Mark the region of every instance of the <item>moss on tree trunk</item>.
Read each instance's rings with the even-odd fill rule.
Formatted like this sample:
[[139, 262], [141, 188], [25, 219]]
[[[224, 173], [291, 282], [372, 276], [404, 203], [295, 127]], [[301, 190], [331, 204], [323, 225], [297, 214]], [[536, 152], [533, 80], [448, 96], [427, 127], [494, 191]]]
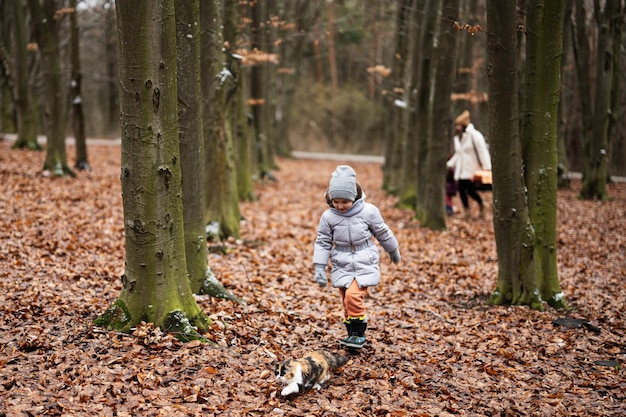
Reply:
[[178, 132], [176, 68], [176, 44], [173, 0], [162, 0], [154, 4], [147, 2], [118, 2], [116, 8], [118, 15], [120, 58], [119, 75], [121, 95], [122, 158], [121, 169], [126, 250], [126, 261], [121, 293], [111, 308], [95, 322], [120, 331], [128, 331], [142, 321], [149, 322], [162, 329], [174, 331], [182, 338], [196, 338], [198, 333], [206, 330], [209, 322], [207, 317], [197, 304], [193, 295], [187, 271], [183, 217], [183, 199]]

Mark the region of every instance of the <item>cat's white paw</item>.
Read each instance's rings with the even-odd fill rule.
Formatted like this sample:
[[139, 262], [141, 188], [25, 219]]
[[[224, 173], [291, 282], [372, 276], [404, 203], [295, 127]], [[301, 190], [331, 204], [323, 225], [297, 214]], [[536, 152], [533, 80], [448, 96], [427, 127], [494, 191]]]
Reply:
[[293, 384], [293, 383], [284, 387], [281, 393], [282, 396], [286, 396], [294, 393], [298, 393], [299, 392], [299, 388], [297, 384]]
[[313, 385], [313, 389], [319, 390], [321, 389], [321, 385], [318, 383], [317, 383]]

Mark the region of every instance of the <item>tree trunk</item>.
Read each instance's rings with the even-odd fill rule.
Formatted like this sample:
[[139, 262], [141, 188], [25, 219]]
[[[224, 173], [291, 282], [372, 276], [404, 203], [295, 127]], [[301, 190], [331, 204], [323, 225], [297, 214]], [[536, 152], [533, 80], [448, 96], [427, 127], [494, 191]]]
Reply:
[[329, 121], [331, 125], [328, 128], [328, 135], [332, 142], [335, 135], [334, 129], [332, 125], [335, 118], [335, 112], [334, 108], [339, 87], [335, 43], [335, 15], [334, 0], [327, 0], [327, 24], [328, 28], [327, 33], [328, 55], [328, 65], [331, 82], [330, 113]]
[[207, 276], [211, 275], [207, 260], [206, 236], [204, 218], [205, 188], [203, 184], [205, 173], [203, 122], [201, 114], [200, 49], [200, 25], [199, 0], [175, 0], [177, 52], [177, 79], [179, 142], [182, 180], [185, 246], [187, 269], [192, 289], [195, 293], [199, 293]]
[[623, 157], [623, 153], [618, 153], [619, 149], [624, 147], [625, 141], [621, 140], [622, 122], [622, 118], [620, 113], [622, 93], [623, 61], [622, 56], [624, 23], [626, 20], [626, 4], [617, 1], [615, 14], [610, 17], [612, 23], [611, 28], [611, 35], [613, 39], [613, 69], [612, 73], [609, 123], [607, 136], [609, 144], [608, 155], [609, 168], [607, 174], [608, 179], [611, 175], [611, 167], [622, 166]]
[[489, 0], [487, 4], [488, 36], [489, 112], [490, 127], [489, 131], [493, 176], [493, 217], [498, 259], [498, 276], [497, 285], [490, 299], [490, 304], [526, 304], [538, 309], [543, 308], [539, 294], [536, 278], [538, 271], [538, 256], [535, 248], [536, 242], [527, 202], [523, 173], [523, 162], [518, 119], [518, 57], [515, 8], [517, 0]]
[[201, 95], [200, 60], [200, 11], [199, 0], [175, 0], [177, 52], [177, 80], [179, 141], [182, 181], [185, 252], [187, 269], [192, 291], [197, 294], [207, 294], [211, 296], [236, 300], [234, 296], [223, 287], [209, 268], [207, 258], [207, 247], [204, 217], [205, 188], [203, 184], [205, 177], [205, 150], [203, 122], [201, 114], [202, 104]]
[[278, 49], [280, 66], [276, 76], [277, 91], [276, 100], [276, 131], [277, 154], [283, 156], [289, 156], [291, 152], [291, 146], [289, 142], [289, 129], [292, 118], [295, 91], [303, 76], [300, 70], [302, 66], [306, 43], [309, 38], [303, 34], [312, 32], [319, 19], [322, 6], [322, 0], [311, 1], [307, 0], [284, 0], [283, 5], [284, 14], [280, 20], [286, 23], [280, 33], [280, 37], [283, 41]]
[[[560, 188], [565, 188], [569, 189], [571, 185], [567, 158], [566, 145], [565, 139], [567, 130], [568, 120], [573, 109], [572, 101], [573, 103], [572, 91], [562, 83], [561, 87], [558, 114], [557, 144], [558, 172], [557, 186]], [[573, 7], [573, 2], [566, 2], [563, 23], [563, 56], [561, 60], [561, 79], [565, 80], [569, 65], [567, 52], [570, 51], [572, 42], [571, 19]]]
[[[219, 238], [238, 237], [239, 233], [240, 211], [239, 213], [236, 171], [234, 164], [234, 151], [229, 120], [226, 113], [228, 98], [235, 93], [237, 85], [232, 73], [224, 68], [223, 37], [221, 30], [208, 32], [203, 39], [205, 53], [211, 55], [205, 59], [214, 64], [211, 68], [204, 67], [203, 71], [208, 72], [207, 77], [214, 77], [211, 81], [211, 89], [208, 93], [211, 98], [211, 105], [210, 112], [205, 113], [206, 121], [205, 129], [207, 164], [208, 194], [206, 212], [206, 221], [215, 222], [219, 225]], [[201, 15], [201, 20], [221, 28], [221, 9], [215, 0], [202, 2]]]
[[596, 50], [595, 83], [592, 123], [588, 145], [587, 165], [584, 173], [583, 184], [580, 195], [584, 199], [598, 199], [604, 202], [608, 197], [606, 186], [608, 171], [608, 157], [609, 141], [608, 136], [609, 122], [611, 115], [611, 94], [614, 66], [614, 27], [622, 24], [623, 15], [619, 11], [621, 1], [607, 1], [603, 11], [598, 0], [594, 1], [595, 9], [595, 16], [598, 29], [598, 37]]
[[456, 33], [451, 29], [458, 18], [459, 0], [443, 0], [441, 20], [439, 24], [437, 47], [433, 50], [434, 72], [433, 98], [427, 111], [431, 115], [430, 133], [427, 138], [425, 153], [425, 159], [418, 162], [424, 166], [423, 177], [418, 178], [418, 182], [424, 185], [416, 195], [416, 217], [422, 226], [435, 230], [442, 230], [446, 229], [445, 194], [445, 187], [446, 165], [449, 139], [452, 135], [450, 114], [452, 85], [455, 76], [454, 71]]
[[542, 299], [558, 309], [566, 306], [558, 279], [556, 234], [557, 226], [557, 180], [558, 176], [557, 143], [558, 106], [560, 94], [560, 65], [562, 54], [562, 29], [565, 0], [529, 0], [527, 11], [526, 84], [522, 126], [522, 147], [528, 196], [529, 211], [535, 232], [537, 253], [539, 257], [537, 281]]
[[391, 100], [386, 106], [389, 115], [388, 132], [389, 139], [385, 150], [385, 163], [383, 169], [383, 183], [382, 188], [395, 195], [398, 191], [398, 186], [402, 178], [402, 157], [405, 144], [407, 126], [409, 94], [409, 83], [406, 75], [412, 73], [409, 66], [413, 55], [409, 50], [411, 25], [418, 23], [413, 21], [415, 14], [410, 12], [417, 7], [416, 0], [401, 0], [396, 13], [395, 42], [394, 56], [390, 81]]
[[225, 48], [225, 56], [226, 66], [233, 76], [236, 84], [235, 91], [228, 100], [228, 112], [230, 116], [227, 122], [231, 126], [233, 144], [235, 151], [235, 160], [238, 195], [239, 200], [254, 200], [253, 185], [253, 162], [252, 157], [254, 149], [246, 114], [245, 91], [245, 83], [246, 75], [239, 56], [236, 52], [239, 16], [237, 0], [224, 0], [224, 14], [223, 33]]
[[14, 55], [13, 75], [14, 85], [15, 108], [17, 120], [17, 138], [13, 146], [15, 148], [37, 150], [43, 149], [37, 140], [38, 124], [37, 118], [38, 116], [36, 100], [34, 98], [29, 80], [29, 69], [28, 60], [26, 19], [22, 2], [8, 2], [4, 7], [10, 7], [12, 12], [13, 43]]
[[110, 309], [96, 320], [96, 324], [127, 332], [142, 321], [151, 322], [165, 331], [177, 333], [179, 338], [186, 340], [200, 337], [194, 328], [206, 330], [208, 318], [195, 301], [187, 274], [183, 217], [183, 193], [181, 181], [181, 162], [178, 139], [179, 134], [177, 100], [176, 51], [176, 30], [174, 0], [162, 0], [157, 2], [120, 0], [116, 2], [119, 38], [122, 148], [121, 179], [123, 196], [126, 254], [125, 274], [122, 279], [123, 287], [117, 300]]
[[[105, 65], [107, 80], [109, 80], [107, 83], [108, 88], [105, 89], [106, 96], [105, 105], [105, 131], [108, 135], [113, 132], [117, 132], [119, 128], [119, 112], [120, 114], [119, 104], [120, 100], [119, 95], [119, 89], [117, 83], [117, 70], [118, 64], [117, 57], [118, 53], [106, 53], [104, 66]], [[109, 7], [104, 10], [105, 39], [106, 49], [117, 51], [116, 36], [115, 37], [116, 24], [115, 7]]]
[[583, 146], [583, 174], [589, 170], [589, 161], [590, 145], [592, 140], [593, 124], [593, 112], [592, 89], [591, 72], [590, 68], [591, 64], [591, 57], [589, 39], [587, 32], [586, 17], [587, 13], [584, 4], [584, 0], [576, 0], [575, 2], [573, 48], [580, 98], [582, 121], [581, 119], [582, 129], [581, 133]]
[[417, 60], [413, 67], [414, 77], [413, 88], [417, 93], [411, 102], [410, 111], [407, 144], [405, 152], [405, 160], [403, 168], [404, 176], [401, 199], [402, 203], [415, 208], [417, 193], [425, 193], [427, 185], [422, 179], [427, 176], [427, 147], [430, 140], [430, 117], [429, 113], [434, 72], [432, 57], [434, 46], [435, 31], [439, 20], [438, 16], [441, 9], [441, 0], [427, 0], [421, 32], [418, 38], [420, 47], [415, 49]]
[[70, 55], [71, 79], [69, 93], [69, 101], [72, 113], [72, 127], [74, 135], [76, 148], [76, 155], [75, 168], [82, 170], [91, 170], [88, 161], [85, 130], [85, 122], [83, 110], [83, 105], [81, 89], [82, 83], [82, 77], [80, 63], [79, 34], [78, 18], [76, 8], [77, 0], [70, 0], [70, 9], [74, 10], [70, 13]]
[[[453, 115], [457, 115], [465, 110], [469, 110], [472, 115], [473, 122], [476, 126], [480, 113], [478, 110], [478, 103], [472, 101], [472, 93], [477, 90], [477, 80], [479, 71], [481, 67], [482, 55], [477, 55], [475, 46], [477, 42], [481, 42], [481, 36], [458, 36], [456, 48], [457, 56], [455, 86], [454, 91], [459, 94], [459, 98], [453, 101], [451, 109]], [[477, 12], [476, 10], [479, 2], [475, 0], [462, 0], [461, 13], [459, 17], [460, 24], [467, 24], [471, 26], [478, 24], [476, 17]], [[469, 35], [468, 31], [462, 31], [462, 34]]]
[[12, 72], [13, 65], [12, 64], [13, 57], [9, 53], [11, 44], [15, 46], [16, 42], [12, 40], [12, 31], [15, 30], [11, 22], [14, 17], [14, 7], [21, 3], [3, 1], [5, 2], [0, 2], [0, 140], [3, 139], [2, 133], [15, 133], [17, 130], [17, 123], [13, 109], [15, 98], [15, 90]]
[[[265, 62], [259, 62], [252, 65], [250, 80], [250, 93], [252, 104], [253, 127], [255, 136], [255, 144], [258, 173], [259, 178], [271, 177], [271, 171], [275, 168], [275, 164], [272, 152], [270, 132], [271, 126], [271, 122], [268, 116], [269, 102], [267, 78], [268, 64]], [[267, 16], [267, 4], [264, 2], [256, 2], [251, 5], [252, 24], [251, 31], [251, 49], [259, 51], [263, 53], [269, 53], [266, 42], [267, 38], [265, 24]]]
[[43, 0], [43, 4], [37, 0], [27, 0], [33, 21], [35, 34], [42, 56], [44, 76], [47, 125], [47, 135], [46, 156], [43, 168], [44, 172], [54, 176], [75, 175], [67, 163], [65, 136], [65, 128], [66, 124], [64, 92], [62, 77], [59, 30], [59, 26], [63, 15], [57, 12], [61, 9], [54, 0]]

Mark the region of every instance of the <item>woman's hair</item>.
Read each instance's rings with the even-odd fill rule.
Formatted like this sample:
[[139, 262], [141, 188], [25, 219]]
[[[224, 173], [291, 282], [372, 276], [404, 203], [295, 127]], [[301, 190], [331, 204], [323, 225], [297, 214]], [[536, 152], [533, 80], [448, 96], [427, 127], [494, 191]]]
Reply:
[[[357, 182], [356, 181], [357, 194], [354, 200], [355, 201], [363, 197], [363, 190], [361, 185]], [[328, 207], [333, 207], [332, 202], [331, 198], [330, 200], [328, 189], [327, 189], [324, 194], [324, 199], [325, 197], [326, 203], [330, 206]]]

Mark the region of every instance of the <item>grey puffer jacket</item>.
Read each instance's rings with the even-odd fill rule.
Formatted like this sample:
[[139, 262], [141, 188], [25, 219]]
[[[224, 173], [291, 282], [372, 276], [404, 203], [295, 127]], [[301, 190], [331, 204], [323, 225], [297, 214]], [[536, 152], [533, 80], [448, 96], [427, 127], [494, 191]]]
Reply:
[[380, 282], [379, 251], [377, 245], [372, 242], [372, 236], [376, 237], [386, 252], [391, 252], [398, 248], [398, 241], [384, 220], [379, 210], [375, 205], [365, 202], [365, 196], [356, 201], [351, 209], [344, 214], [332, 207], [327, 210], [322, 214], [319, 224], [314, 249], [313, 264], [327, 265], [330, 257], [332, 267], [331, 278], [333, 287], [349, 287], [355, 278], [360, 287], [373, 286]]

